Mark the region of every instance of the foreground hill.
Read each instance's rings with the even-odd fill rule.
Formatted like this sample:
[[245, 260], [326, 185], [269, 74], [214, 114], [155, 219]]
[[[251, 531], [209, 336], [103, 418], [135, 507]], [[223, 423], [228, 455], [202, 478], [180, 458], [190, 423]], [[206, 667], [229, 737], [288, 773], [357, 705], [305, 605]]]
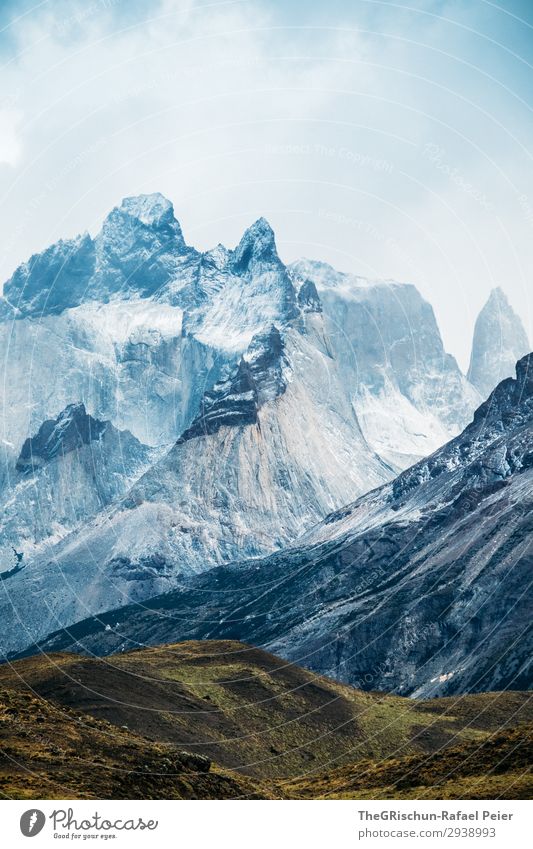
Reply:
[[250, 784], [237, 777], [223, 774], [216, 768], [212, 770], [208, 759], [177, 751], [174, 746], [151, 742], [125, 729], [114, 727], [104, 721], [54, 705], [29, 694], [0, 689], [0, 798], [9, 799], [106, 799], [110, 798], [125, 799], [217, 799], [240, 798], [256, 794]]
[[[230, 769], [243, 794], [252, 792], [262, 795], [310, 795], [324, 787], [323, 771], [331, 775], [334, 788], [337, 768], [364, 775], [354, 763], [379, 768], [385, 763], [401, 764], [405, 758], [419, 758], [422, 765], [429, 756], [438, 759], [447, 748], [470, 743], [476, 746], [503, 728], [518, 728], [533, 721], [533, 701], [526, 692], [490, 693], [421, 702], [374, 692], [361, 692], [305, 670], [255, 648], [231, 641], [202, 641], [157, 647], [100, 659], [64, 654], [34, 657], [0, 666], [0, 688], [13, 699], [44, 699], [46, 722], [58, 724], [52, 739], [65, 737], [58, 750], [41, 753], [42, 721], [28, 714], [26, 742], [18, 740], [17, 747], [27, 746], [41, 764], [42, 775], [59, 773], [66, 781], [69, 775], [63, 762], [71, 748], [82, 749], [93, 744], [103, 767], [123, 758], [123, 746], [132, 745], [128, 769], [134, 769], [137, 756], [153, 765], [170, 751], [179, 759], [183, 750], [212, 760], [223, 770]], [[192, 788], [190, 793], [237, 793], [235, 785], [221, 783], [213, 772], [213, 784]], [[120, 782], [109, 773], [107, 786], [100, 784], [92, 790], [97, 797], [122, 792]], [[120, 730], [115, 742], [101, 754], [108, 722]], [[83, 728], [101, 737], [80, 742], [76, 716], [83, 712]], [[7, 731], [9, 746], [23, 726], [16, 724]], [[171, 793], [162, 781], [152, 792]], [[241, 785], [247, 775], [253, 783]], [[141, 753], [141, 736], [147, 754]]]
[[489, 799], [493, 798], [516, 799], [533, 799], [533, 776], [531, 770], [531, 756], [533, 748], [533, 726], [529, 725], [519, 728], [507, 729], [488, 735], [484, 739], [465, 743], [426, 755], [418, 755], [384, 759], [380, 762], [366, 761], [323, 773], [313, 773], [295, 781], [284, 783], [283, 788], [287, 796], [301, 798], [358, 799]]

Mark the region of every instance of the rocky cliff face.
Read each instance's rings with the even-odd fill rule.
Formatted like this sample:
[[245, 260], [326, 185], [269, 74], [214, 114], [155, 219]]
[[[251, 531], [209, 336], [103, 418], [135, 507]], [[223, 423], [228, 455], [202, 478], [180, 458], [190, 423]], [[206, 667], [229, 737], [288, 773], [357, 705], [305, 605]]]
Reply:
[[314, 282], [323, 308], [329, 345], [343, 372], [344, 380], [365, 436], [376, 452], [399, 470], [432, 451], [456, 434], [467, 424], [481, 397], [461, 373], [455, 359], [445, 351], [432, 308], [413, 286], [393, 282], [373, 281], [338, 272], [326, 264], [303, 260], [290, 266], [293, 278]]
[[[139, 600], [175, 586], [192, 575], [215, 565], [278, 550], [356, 492], [390, 478], [390, 469], [367, 447], [350, 404], [338, 400], [333, 408], [331, 398], [343, 399], [334, 361], [316, 347], [313, 336], [293, 329], [281, 332], [273, 326], [267, 333], [254, 337], [247, 351], [226, 377], [205, 394], [197, 417], [168, 453], [139, 479], [122, 498], [32, 561], [32, 568], [10, 578], [10, 606], [4, 612], [0, 633], [3, 650], [22, 647], [30, 631], [36, 640], [59, 624], [70, 624], [90, 612], [97, 613], [133, 599]], [[17, 629], [15, 619], [20, 617], [25, 623], [24, 634]], [[46, 607], [38, 601], [46, 593]]]
[[58, 541], [127, 491], [132, 484], [157, 458], [157, 453], [143, 445], [127, 431], [118, 431], [108, 422], [99, 421], [88, 415], [83, 404], [68, 406], [56, 419], [44, 421], [37, 433], [25, 441], [15, 464], [6, 477], [1, 493], [3, 508], [0, 523], [0, 555], [6, 572], [13, 558], [13, 551], [17, 551], [24, 566], [40, 553], [48, 552]]
[[343, 371], [343, 391], [349, 395], [370, 447], [396, 468], [404, 468], [414, 456], [426, 454], [463, 427], [480, 398], [460, 374], [454, 360], [445, 353], [431, 308], [411, 286], [375, 283], [340, 273], [323, 264], [303, 261], [287, 269], [278, 257], [273, 231], [263, 218], [248, 228], [234, 251], [220, 246], [203, 254], [186, 245], [171, 203], [158, 193], [125, 199], [107, 218], [94, 240], [88, 234], [53, 246], [18, 269], [5, 285], [0, 311], [0, 357], [9, 376], [0, 414], [6, 460], [17, 457], [23, 442], [47, 418], [55, 418], [67, 405], [82, 402], [93, 416], [128, 430], [142, 442], [154, 446], [170, 444], [192, 423], [202, 397], [246, 351], [253, 337], [272, 327], [304, 326], [307, 316], [325, 314], [322, 343]]
[[533, 513], [533, 357], [532, 353], [517, 363], [515, 379], [504, 380], [478, 409], [472, 423], [457, 438], [395, 479], [328, 517], [297, 544], [272, 557], [237, 566], [224, 566], [192, 580], [187, 588], [156, 598], [141, 607], [131, 606], [57, 634], [43, 644], [46, 649], [72, 647], [104, 654], [132, 646], [195, 637], [232, 637], [275, 650], [283, 656], [366, 689], [380, 689], [418, 696], [443, 695], [482, 690], [524, 689], [529, 686], [532, 631], [530, 622]]
[[20, 268], [6, 285], [0, 315], [0, 350], [5, 376], [0, 418], [3, 453], [0, 480], [6, 514], [5, 546], [13, 545], [29, 566], [9, 579], [10, 597], [2, 611], [4, 646], [19, 647], [29, 635], [16, 629], [22, 619], [34, 638], [86, 615], [170, 589], [191, 575], [225, 562], [271, 553], [291, 543], [325, 515], [389, 480], [397, 469], [446, 440], [473, 412], [476, 394], [443, 349], [433, 313], [413, 287], [364, 281], [312, 262], [287, 268], [278, 256], [273, 231], [263, 218], [251, 225], [233, 251], [220, 245], [204, 254], [187, 245], [170, 202], [158, 194], [128, 198], [106, 218], [99, 234], [58, 243]]
[[179, 438], [178, 446], [195, 437], [217, 433], [221, 428], [257, 424], [259, 408], [268, 401], [273, 401], [285, 392], [287, 385], [283, 370], [290, 366], [284, 355], [284, 344], [279, 330], [273, 325], [268, 332], [254, 337], [248, 349], [246, 357], [242, 357], [233, 373], [226, 379], [219, 382], [211, 390], [206, 392], [200, 404], [198, 413], [191, 425]]
[[525, 355], [530, 349], [528, 338], [521, 321], [510, 305], [506, 296], [501, 288], [494, 288], [478, 317], [475, 325], [468, 379], [485, 398], [500, 381], [513, 375], [516, 361]]

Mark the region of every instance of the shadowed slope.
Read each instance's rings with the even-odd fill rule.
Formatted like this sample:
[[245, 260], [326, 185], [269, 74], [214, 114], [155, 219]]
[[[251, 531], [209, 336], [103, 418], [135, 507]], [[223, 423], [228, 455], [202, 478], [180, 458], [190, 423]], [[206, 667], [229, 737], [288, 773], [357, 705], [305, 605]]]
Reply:
[[0, 687], [21, 692], [30, 691], [56, 704], [80, 711], [151, 739], [205, 756], [223, 766], [262, 781], [276, 781], [359, 761], [428, 753], [459, 742], [479, 739], [509, 723], [533, 722], [533, 703], [527, 693], [495, 693], [420, 702], [385, 694], [355, 690], [244, 644], [228, 641], [203, 641], [156, 647], [99, 659], [63, 654], [33, 657], [0, 666]]

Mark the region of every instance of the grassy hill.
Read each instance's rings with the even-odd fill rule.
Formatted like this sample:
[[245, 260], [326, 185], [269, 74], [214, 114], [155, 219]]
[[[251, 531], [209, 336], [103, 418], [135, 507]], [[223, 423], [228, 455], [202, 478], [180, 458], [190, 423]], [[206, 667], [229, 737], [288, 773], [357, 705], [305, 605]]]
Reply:
[[125, 729], [119, 729], [104, 721], [48, 703], [29, 694], [0, 689], [0, 798], [9, 799], [88, 799], [92, 798], [143, 799], [217, 799], [261, 797], [259, 790], [246, 780], [212, 767], [208, 759], [181, 752], [171, 745], [151, 742]]
[[328, 772], [310, 774], [294, 781], [284, 783], [283, 788], [286, 795], [294, 798], [369, 799], [486, 799], [494, 798], [515, 799], [533, 798], [532, 750], [533, 746], [533, 724], [489, 734], [482, 739], [439, 750], [426, 756], [421, 754], [400, 758], [389, 758], [379, 762], [367, 760]]
[[[24, 722], [2, 724], [0, 732], [15, 752], [25, 753], [22, 762], [39, 765], [27, 789], [38, 796], [39, 781], [71, 781], [73, 790], [105, 799], [127, 794], [158, 798], [184, 798], [204, 793], [207, 799], [241, 795], [306, 797], [325, 794], [344, 795], [392, 793], [391, 799], [413, 792], [413, 786], [400, 787], [397, 776], [404, 771], [420, 773], [427, 798], [443, 798], [439, 793], [450, 792], [441, 781], [453, 752], [481, 752], [475, 759], [478, 776], [491, 752], [488, 741], [498, 739], [501, 747], [518, 735], [521, 749], [532, 754], [528, 723], [533, 725], [533, 700], [528, 693], [513, 692], [478, 694], [419, 702], [381, 693], [357, 691], [249, 646], [234, 641], [201, 641], [149, 648], [99, 659], [70, 654], [40, 655], [0, 666], [0, 686], [4, 701], [22, 699]], [[85, 750], [93, 749], [102, 760], [80, 785], [73, 753]], [[2, 764], [2, 792], [15, 797], [24, 783], [24, 769], [12, 786], [8, 775], [19, 775], [13, 761]], [[156, 766], [159, 759], [170, 759], [170, 773], [150, 778], [150, 771], [137, 775], [136, 762]], [[117, 774], [112, 764], [122, 763], [126, 746], [132, 778]], [[193, 766], [200, 755], [216, 764], [207, 773]], [[41, 746], [43, 722], [57, 751]], [[170, 774], [178, 762], [188, 774], [175, 783]], [[529, 794], [530, 785], [523, 781], [512, 785]], [[503, 787], [503, 774], [499, 773], [494, 789]], [[508, 769], [522, 768], [507, 757]], [[466, 784], [458, 798], [468, 798]], [[473, 776], [465, 773], [467, 784]]]

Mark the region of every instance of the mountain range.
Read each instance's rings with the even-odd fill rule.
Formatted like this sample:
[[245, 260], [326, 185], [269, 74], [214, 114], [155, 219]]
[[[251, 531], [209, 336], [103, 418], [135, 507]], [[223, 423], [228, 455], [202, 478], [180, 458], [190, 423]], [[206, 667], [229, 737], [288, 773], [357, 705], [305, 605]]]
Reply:
[[530, 613], [531, 605], [533, 462], [533, 353], [518, 361], [515, 378], [505, 379], [478, 409], [471, 424], [456, 438], [388, 483], [333, 514], [279, 554], [215, 568], [189, 581], [186, 586], [144, 602], [84, 620], [49, 637], [37, 647], [39, 651], [73, 650], [103, 655], [138, 647], [187, 639], [236, 639], [267, 648], [293, 661], [361, 688], [424, 697], [490, 690], [527, 689], [531, 684], [532, 630]]
[[[2, 409], [3, 457], [0, 492], [4, 509], [0, 527], [1, 651], [13, 655], [82, 620], [105, 616], [104, 636], [95, 633], [91, 650], [106, 653], [123, 645], [113, 629], [115, 612], [124, 626], [124, 643], [226, 634], [261, 644], [350, 682], [371, 674], [375, 685], [399, 692], [431, 693], [468, 684], [460, 653], [433, 659], [434, 647], [454, 631], [448, 613], [431, 626], [433, 595], [425, 582], [441, 565], [429, 566], [436, 538], [462, 540], [452, 504], [474, 491], [499, 527], [505, 496], [528, 479], [528, 459], [503, 413], [498, 427], [484, 411], [502, 403], [498, 394], [483, 407], [480, 389], [509, 368], [509, 341], [521, 320], [492, 295], [477, 324], [469, 380], [443, 346], [433, 310], [412, 285], [359, 278], [307, 259], [286, 266], [279, 258], [272, 229], [263, 218], [252, 224], [232, 251], [220, 245], [203, 253], [187, 245], [170, 202], [156, 193], [127, 199], [106, 218], [99, 234], [57, 243], [19, 268], [5, 285], [0, 310], [0, 342], [6, 379]], [[364, 639], [373, 638], [378, 608], [393, 627], [384, 629], [379, 650], [367, 649], [354, 659], [349, 635], [365, 610]], [[158, 630], [145, 620], [160, 605], [195, 610], [184, 633], [171, 622]], [[493, 474], [473, 472], [479, 462], [497, 465], [496, 434], [517, 459]], [[452, 571], [441, 594], [444, 605], [471, 584], [472, 578]], [[503, 314], [501, 359], [492, 351], [490, 326]], [[527, 361], [522, 359], [514, 399], [527, 391]], [[489, 688], [511, 677], [511, 669], [482, 679]], [[425, 638], [416, 644], [426, 659], [422, 671], [412, 635], [422, 628]], [[405, 613], [413, 592], [421, 607], [415, 615]], [[243, 624], [236, 625], [232, 610], [243, 607]], [[471, 535], [480, 532], [470, 507]], [[64, 633], [50, 644], [69, 643]], [[269, 588], [256, 595], [258, 580]], [[428, 566], [415, 570], [416, 556]], [[516, 332], [518, 348], [528, 342]]]

